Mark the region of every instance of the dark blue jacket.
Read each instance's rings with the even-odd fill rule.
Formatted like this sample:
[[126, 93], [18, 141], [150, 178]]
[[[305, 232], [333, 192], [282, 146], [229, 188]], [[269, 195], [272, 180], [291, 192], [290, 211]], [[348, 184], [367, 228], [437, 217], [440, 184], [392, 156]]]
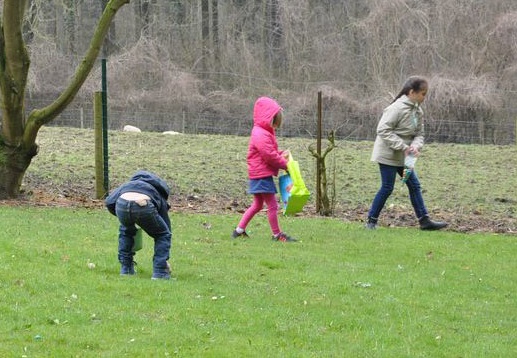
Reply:
[[130, 192], [136, 192], [144, 194], [150, 197], [159, 214], [165, 221], [171, 230], [171, 225], [168, 213], [170, 206], [167, 201], [170, 193], [170, 189], [165, 181], [156, 175], [150, 172], [141, 170], [136, 172], [130, 179], [130, 180], [113, 190], [105, 200], [105, 204], [110, 213], [116, 216], [115, 208], [116, 206], [116, 202], [123, 193]]

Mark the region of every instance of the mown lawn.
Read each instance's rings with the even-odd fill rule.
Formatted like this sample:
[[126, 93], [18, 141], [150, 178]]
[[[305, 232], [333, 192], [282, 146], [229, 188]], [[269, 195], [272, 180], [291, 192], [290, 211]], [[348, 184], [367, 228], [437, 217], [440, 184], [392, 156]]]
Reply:
[[[207, 135], [165, 135], [158, 133], [130, 133], [110, 131], [108, 140], [109, 154], [109, 179], [112, 188], [125, 181], [138, 169], [152, 170], [168, 181], [173, 189], [174, 203], [184, 207], [195, 207], [205, 211], [228, 212], [229, 208], [236, 210], [243, 210], [251, 200], [247, 194], [246, 163], [247, 137]], [[486, 232], [517, 233], [517, 146], [464, 145], [431, 143], [426, 146], [416, 165], [426, 204], [433, 217], [450, 222], [449, 230], [460, 232]], [[22, 188], [29, 193], [39, 190], [51, 193], [54, 197], [72, 200], [95, 198], [94, 134], [92, 130], [68, 128], [43, 127], [38, 138], [41, 150], [29, 168]], [[337, 141], [338, 147], [327, 156], [329, 194], [335, 205], [335, 217], [357, 222], [363, 220], [380, 184], [378, 166], [370, 161], [372, 142]], [[307, 186], [313, 195], [308, 204], [306, 214], [314, 214], [315, 194], [315, 162], [307, 148], [316, 141], [309, 139], [279, 137], [278, 141], [281, 148], [289, 148], [300, 165]], [[417, 224], [405, 189], [398, 184], [381, 216], [381, 225], [406, 227]]]
[[0, 357], [376, 357], [510, 357], [516, 354], [517, 307], [515, 301], [517, 237], [512, 235], [425, 232], [412, 228], [381, 228], [375, 231], [364, 230], [361, 223], [347, 222], [337, 218], [281, 217], [281, 224], [288, 233], [300, 239], [299, 243], [285, 244], [271, 241], [263, 212], [249, 226], [250, 240], [231, 240], [229, 236], [239, 218], [238, 214], [198, 214], [172, 213], [174, 235], [171, 261], [175, 280], [161, 282], [151, 281], [152, 241], [144, 237], [144, 248], [136, 256], [139, 273], [134, 277], [119, 277], [117, 258], [117, 221], [106, 210], [98, 209], [17, 206], [1, 206], [0, 254], [2, 303], [0, 307]]

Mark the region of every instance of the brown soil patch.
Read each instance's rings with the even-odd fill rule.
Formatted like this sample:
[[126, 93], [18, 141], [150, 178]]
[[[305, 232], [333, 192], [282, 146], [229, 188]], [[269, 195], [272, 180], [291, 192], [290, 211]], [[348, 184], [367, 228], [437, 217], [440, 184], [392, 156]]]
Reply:
[[[73, 187], [54, 189], [43, 188], [39, 187], [23, 194], [17, 200], [1, 200], [0, 205], [17, 206], [62, 207], [76, 207], [104, 209], [104, 201], [91, 198], [91, 192], [86, 193]], [[449, 222], [447, 230], [466, 233], [471, 232], [486, 232], [510, 234], [517, 234], [515, 218], [488, 218], [475, 213], [468, 215], [447, 211], [433, 212], [431, 217]], [[214, 197], [182, 196], [174, 195], [170, 198], [171, 212], [182, 212], [216, 214], [233, 213], [243, 213], [249, 202], [242, 202], [225, 197]], [[379, 224], [385, 226], [400, 227], [417, 226], [417, 222], [410, 211], [394, 208], [386, 208]], [[363, 222], [368, 208], [362, 207], [355, 208], [335, 208], [333, 217], [349, 222]], [[318, 217], [314, 205], [308, 204], [298, 217]]]

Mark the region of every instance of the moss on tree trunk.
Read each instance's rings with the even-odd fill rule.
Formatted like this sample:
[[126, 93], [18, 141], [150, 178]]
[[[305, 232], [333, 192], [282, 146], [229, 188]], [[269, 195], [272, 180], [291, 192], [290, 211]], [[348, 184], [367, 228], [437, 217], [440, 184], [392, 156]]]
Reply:
[[27, 2], [18, 0], [3, 0], [3, 17], [0, 21], [0, 96], [2, 115], [2, 122], [0, 136], [0, 199], [15, 198], [19, 195], [21, 184], [26, 171], [37, 152], [36, 138], [40, 128], [54, 119], [71, 103], [91, 71], [116, 12], [125, 4], [130, 0], [108, 0], [104, 10], [83, 60], [78, 66], [72, 79], [68, 85], [55, 101], [43, 108], [33, 110], [26, 119], [25, 114], [25, 92], [29, 70], [30, 60], [22, 34], [23, 22]]

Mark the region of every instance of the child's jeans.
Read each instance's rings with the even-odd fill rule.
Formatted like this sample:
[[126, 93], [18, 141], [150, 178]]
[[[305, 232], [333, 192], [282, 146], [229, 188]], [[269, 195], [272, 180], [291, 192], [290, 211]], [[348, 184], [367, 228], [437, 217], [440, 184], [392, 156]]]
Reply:
[[144, 206], [134, 201], [128, 201], [119, 197], [116, 203], [116, 214], [120, 222], [119, 233], [119, 239], [118, 258], [121, 264], [126, 265], [130, 265], [133, 261], [134, 252], [132, 250], [136, 228], [135, 224], [139, 226], [150, 236], [154, 239], [153, 273], [158, 274], [165, 274], [168, 272], [167, 263], [170, 251], [172, 234], [167, 224], [159, 214], [152, 201], [147, 200]]
[[[379, 163], [382, 184], [374, 199], [371, 207], [368, 213], [368, 217], [376, 221], [378, 218], [384, 206], [386, 201], [393, 191], [397, 174], [402, 176], [403, 174], [404, 167], [399, 167], [382, 164]], [[409, 197], [415, 213], [418, 219], [428, 215], [421, 192], [421, 187], [416, 172], [413, 170], [406, 183], [409, 190]]]

